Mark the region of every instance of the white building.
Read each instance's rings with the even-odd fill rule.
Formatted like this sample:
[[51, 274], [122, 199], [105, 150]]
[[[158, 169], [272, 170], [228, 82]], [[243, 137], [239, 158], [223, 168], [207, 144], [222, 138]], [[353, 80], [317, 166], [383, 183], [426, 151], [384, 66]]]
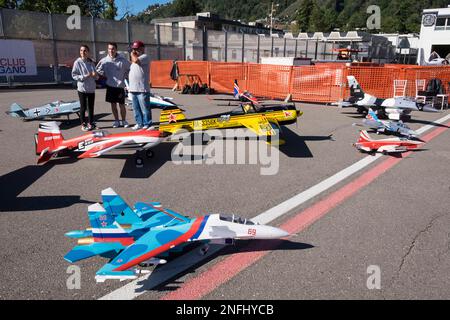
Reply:
[[431, 52], [435, 51], [443, 58], [450, 54], [450, 4], [448, 8], [427, 9], [423, 10], [419, 44], [419, 52], [417, 60], [419, 64], [423, 64], [423, 61], [427, 61], [430, 56]]

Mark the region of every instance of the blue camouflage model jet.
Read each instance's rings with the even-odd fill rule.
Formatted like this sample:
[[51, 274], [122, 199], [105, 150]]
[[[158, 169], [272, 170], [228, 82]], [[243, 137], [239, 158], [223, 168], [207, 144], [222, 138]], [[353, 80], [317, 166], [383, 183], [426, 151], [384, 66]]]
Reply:
[[46, 118], [54, 118], [62, 116], [66, 116], [69, 121], [69, 115], [75, 113], [79, 116], [80, 109], [80, 105], [79, 101], [71, 101], [67, 102], [61, 101], [56, 101], [43, 105], [24, 109], [20, 104], [14, 103], [10, 106], [10, 110], [5, 113], [13, 117], [20, 118], [25, 121], [32, 120], [40, 120]]
[[[363, 120], [361, 125], [374, 129], [376, 129], [377, 134], [380, 133], [390, 133], [398, 135], [405, 136], [409, 138], [414, 138], [418, 137], [418, 133], [410, 128], [401, 120], [396, 122], [387, 120], [380, 120], [375, 113], [370, 107], [368, 113], [364, 120]], [[352, 125], [358, 125], [357, 123]]]
[[96, 282], [103, 282], [107, 279], [135, 279], [140, 271], [130, 269], [136, 266], [142, 267], [166, 263], [165, 257], [171, 252], [182, 251], [185, 246], [194, 241], [202, 242], [207, 244], [199, 250], [202, 254], [206, 253], [208, 243], [233, 244], [235, 239], [273, 239], [287, 237], [288, 233], [281, 229], [256, 223], [246, 219], [218, 214], [213, 214], [195, 218], [190, 218], [179, 214], [171, 210], [162, 208], [161, 204], [156, 202], [147, 203], [137, 202], [132, 210], [126, 203], [111, 187], [102, 191], [103, 206], [98, 203], [88, 206], [88, 214], [92, 229], [72, 231], [65, 234], [69, 237], [78, 239], [78, 244], [63, 258], [71, 263], [98, 255], [111, 259], [96, 274]]

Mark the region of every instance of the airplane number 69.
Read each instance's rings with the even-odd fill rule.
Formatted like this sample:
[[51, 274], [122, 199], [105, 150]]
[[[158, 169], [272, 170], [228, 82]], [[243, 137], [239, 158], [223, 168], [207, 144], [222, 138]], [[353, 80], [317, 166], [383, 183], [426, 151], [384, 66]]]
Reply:
[[248, 229], [248, 234], [252, 236], [256, 236], [256, 229]]

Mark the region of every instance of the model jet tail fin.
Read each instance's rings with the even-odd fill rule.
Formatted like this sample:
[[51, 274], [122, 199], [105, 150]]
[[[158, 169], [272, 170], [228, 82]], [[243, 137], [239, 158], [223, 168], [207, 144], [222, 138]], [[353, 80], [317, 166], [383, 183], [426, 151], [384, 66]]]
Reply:
[[24, 110], [21, 105], [17, 104], [18, 103], [14, 103], [10, 106], [10, 110], [5, 112], [7, 113], [6, 114], [13, 116], [12, 117], [20, 118], [24, 118], [26, 117], [26, 113], [25, 115]]
[[377, 116], [374, 111], [370, 108], [369, 107], [368, 115], [367, 113], [366, 119], [371, 120], [378, 122], [380, 122], [379, 118]]
[[110, 214], [111, 214], [120, 225], [128, 225], [143, 222], [134, 211], [129, 206], [123, 199], [120, 195], [118, 195], [111, 187], [106, 189], [102, 190], [101, 194], [104, 208]]
[[360, 136], [357, 142], [357, 143], [370, 142], [372, 140], [368, 133], [366, 132], [368, 131], [362, 130], [360, 132]]
[[353, 98], [361, 99], [365, 97], [367, 95], [366, 94], [362, 89], [358, 82], [354, 76], [347, 76], [348, 83], [350, 90], [350, 96]]
[[161, 111], [160, 120], [161, 123], [165, 122], [172, 123], [176, 123], [176, 122], [181, 120], [185, 120], [186, 118], [183, 112], [185, 110], [183, 110], [176, 106], [170, 106], [166, 107]]
[[48, 148], [47, 152], [51, 153], [59, 147], [64, 140], [58, 125], [55, 121], [51, 122], [44, 122], [39, 124], [39, 127], [36, 142], [36, 153], [42, 156], [42, 152]]
[[235, 79], [234, 82], [233, 92], [234, 98], [239, 99], [240, 93], [240, 92], [237, 79]]
[[92, 235], [95, 242], [116, 242], [120, 243], [126, 247], [134, 242], [134, 238], [129, 234], [115, 221], [115, 217], [110, 213], [105, 210], [99, 203], [88, 206], [88, 214], [91, 226], [92, 226]]

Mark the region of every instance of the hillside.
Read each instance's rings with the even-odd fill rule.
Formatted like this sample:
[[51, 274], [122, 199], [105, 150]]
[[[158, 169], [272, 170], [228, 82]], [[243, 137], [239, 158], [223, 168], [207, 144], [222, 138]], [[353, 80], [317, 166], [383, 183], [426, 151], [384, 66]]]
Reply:
[[[366, 21], [369, 16], [366, 12], [368, 6], [374, 4], [374, 0], [273, 0], [277, 5], [275, 15], [280, 23], [279, 27], [295, 32], [302, 31], [330, 31], [336, 29], [344, 31], [360, 28], [366, 28]], [[147, 22], [154, 18], [188, 15], [193, 15], [197, 12], [209, 11], [217, 14], [224, 18], [240, 20], [246, 22], [267, 18], [269, 14], [272, 0], [175, 0], [167, 5], [152, 5], [146, 9], [146, 14], [139, 14], [131, 19]], [[381, 9], [381, 30], [375, 31], [390, 32], [420, 32], [420, 27], [422, 9], [429, 8], [447, 7], [448, 0], [381, 0], [376, 2]]]

